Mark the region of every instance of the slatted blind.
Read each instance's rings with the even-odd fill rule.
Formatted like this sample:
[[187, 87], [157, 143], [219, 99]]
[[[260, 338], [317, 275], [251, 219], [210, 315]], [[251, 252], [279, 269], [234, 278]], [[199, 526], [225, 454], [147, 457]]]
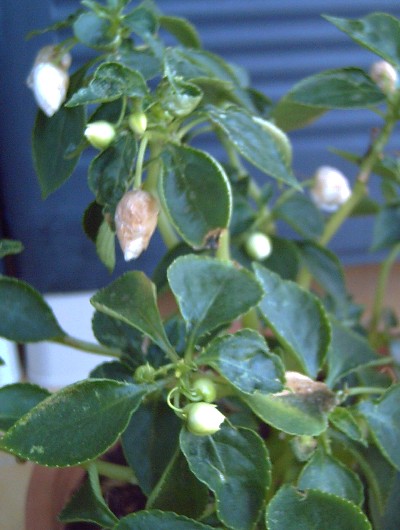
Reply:
[[[276, 101], [295, 83], [308, 75], [327, 69], [353, 65], [368, 69], [374, 58], [372, 54], [358, 47], [347, 37], [321, 17], [321, 13], [335, 16], [357, 18], [373, 11], [384, 11], [400, 17], [400, 4], [395, 0], [365, 0], [358, 2], [344, 0], [158, 0], [157, 4], [164, 13], [186, 17], [195, 24], [206, 48], [247, 69], [254, 86]], [[86, 186], [83, 166], [68, 184], [47, 200], [44, 209], [35, 210], [39, 192], [32, 173], [27, 146], [22, 144], [18, 148], [12, 147], [6, 175], [2, 174], [3, 201], [9, 201], [5, 209], [9, 226], [14, 226], [14, 235], [22, 239], [28, 248], [26, 254], [18, 258], [18, 270], [21, 275], [43, 290], [63, 290], [92, 288], [109, 281], [109, 277], [98, 262], [94, 249], [82, 233], [77, 219], [91, 198]], [[308, 128], [290, 134], [294, 147], [294, 169], [300, 178], [310, 177], [318, 165], [327, 164], [339, 166], [352, 178], [356, 169], [344, 163], [327, 150], [330, 146], [360, 153], [366, 148], [371, 129], [380, 123], [372, 113], [360, 111], [344, 112], [336, 111], [328, 114]], [[21, 37], [21, 24], [25, 31], [62, 18], [75, 9], [79, 2], [75, 0], [53, 0], [8, 2], [4, 0], [0, 7], [7, 17], [7, 30], [15, 45], [8, 60], [15, 61], [22, 45], [22, 66], [15, 74], [10, 67], [9, 74], [18, 78], [8, 86], [8, 98], [17, 90], [23, 104], [7, 114], [14, 138], [25, 138], [32, 122], [34, 110], [30, 94], [23, 88], [23, 80], [38, 42], [19, 45], [16, 39]], [[360, 263], [372, 259], [368, 252], [371, 224], [364, 219], [358, 219], [336, 237], [333, 246], [348, 263]], [[159, 252], [160, 240], [154, 240], [145, 256], [135, 265], [150, 270]], [[10, 134], [5, 133], [6, 125], [2, 124], [2, 144], [10, 146]], [[21, 222], [21, 213], [28, 210], [28, 218]], [[19, 167], [18, 175], [12, 175], [11, 167]], [[16, 36], [12, 31], [12, 25], [19, 29]], [[33, 251], [38, 244], [44, 251]], [[21, 156], [25, 163], [25, 169], [21, 168]], [[377, 193], [376, 186], [372, 186], [373, 193]], [[125, 266], [119, 264], [118, 273]]]

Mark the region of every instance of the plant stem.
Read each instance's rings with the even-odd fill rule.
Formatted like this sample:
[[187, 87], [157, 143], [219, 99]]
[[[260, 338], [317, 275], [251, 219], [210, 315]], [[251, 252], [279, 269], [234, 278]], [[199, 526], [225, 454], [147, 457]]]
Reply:
[[120, 114], [117, 122], [115, 125], [116, 128], [120, 127], [125, 116], [125, 114], [127, 106], [128, 99], [125, 95], [123, 98], [122, 96], [122, 101]]
[[87, 465], [82, 465], [83, 468], [86, 469], [91, 465], [95, 466], [97, 471], [99, 474], [109, 478], [126, 482], [133, 484], [138, 484], [137, 479], [131, 468], [127, 466], [120, 465], [105, 461], [101, 460], [96, 460], [91, 462]]
[[345, 397], [358, 395], [367, 394], [381, 394], [387, 391], [387, 388], [381, 387], [355, 387], [347, 389], [344, 392]]
[[121, 356], [121, 351], [98, 344], [92, 343], [75, 338], [68, 335], [54, 339], [49, 342], [52, 342], [62, 344], [85, 352], [90, 353], [113, 357], [119, 359]]
[[392, 266], [393, 266], [400, 251], [400, 242], [391, 249], [391, 251], [383, 263], [380, 270], [372, 308], [372, 314], [370, 326], [370, 336], [375, 335], [378, 329], [382, 311], [387, 284]]
[[141, 185], [144, 159], [145, 154], [149, 139], [147, 135], [144, 135], [141, 141], [137, 156], [135, 173], [133, 187], [135, 189], [140, 189]]
[[229, 230], [227, 229], [223, 229], [220, 234], [217, 251], [216, 252], [216, 257], [220, 259], [226, 260], [230, 260], [230, 237]]

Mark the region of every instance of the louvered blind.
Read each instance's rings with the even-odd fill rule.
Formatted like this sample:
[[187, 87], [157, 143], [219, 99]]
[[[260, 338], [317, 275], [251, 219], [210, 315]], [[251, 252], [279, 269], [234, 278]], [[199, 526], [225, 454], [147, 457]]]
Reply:
[[[206, 48], [247, 69], [254, 86], [276, 101], [295, 83], [306, 76], [325, 69], [354, 65], [368, 69], [374, 58], [372, 54], [356, 46], [351, 40], [322, 18], [322, 13], [335, 16], [356, 18], [373, 11], [385, 11], [400, 17], [400, 4], [395, 0], [365, 0], [357, 2], [345, 0], [172, 0], [158, 0], [157, 4], [163, 12], [188, 18], [195, 24]], [[23, 240], [28, 249], [17, 261], [20, 275], [44, 290], [61, 290], [91, 288], [109, 281], [109, 277], [98, 261], [90, 242], [86, 241], [77, 219], [91, 198], [86, 186], [83, 166], [70, 182], [47, 200], [44, 209], [36, 210], [39, 192], [33, 176], [26, 145], [21, 144], [17, 149], [12, 145], [9, 161], [2, 168], [4, 213], [7, 217], [7, 225], [13, 227], [13, 235]], [[327, 164], [339, 166], [352, 178], [356, 170], [327, 151], [330, 146], [360, 153], [366, 148], [371, 129], [380, 123], [372, 113], [360, 111], [336, 111], [328, 114], [307, 129], [291, 133], [295, 153], [294, 163], [295, 171], [300, 178], [310, 177], [318, 165]], [[25, 31], [62, 18], [75, 9], [79, 2], [75, 0], [59, 0], [35, 2], [21, 0], [17, 3], [4, 0], [0, 7], [7, 17], [7, 31], [14, 44], [7, 61], [14, 61], [22, 45], [22, 64], [15, 74], [10, 67], [8, 75], [18, 76], [7, 88], [9, 98], [19, 92], [22, 102], [20, 108], [6, 111], [13, 137], [26, 139], [26, 133], [20, 133], [29, 129], [34, 111], [30, 95], [23, 87], [23, 81], [38, 42], [22, 44], [16, 40], [21, 38], [21, 24]], [[360, 263], [372, 259], [367, 252], [372, 224], [366, 219], [357, 219], [352, 221], [349, 229], [341, 231], [332, 244], [347, 263]], [[159, 251], [160, 241], [153, 241], [148, 251], [137, 265], [149, 271]], [[10, 134], [4, 132], [7, 125], [2, 123], [2, 143], [10, 146]], [[17, 175], [13, 175], [12, 167], [20, 167]], [[43, 250], [34, 252], [35, 246], [41, 246]], [[22, 221], [22, 211], [29, 216]], [[25, 169], [21, 167], [21, 158], [25, 161]], [[120, 263], [118, 273], [123, 269]]]

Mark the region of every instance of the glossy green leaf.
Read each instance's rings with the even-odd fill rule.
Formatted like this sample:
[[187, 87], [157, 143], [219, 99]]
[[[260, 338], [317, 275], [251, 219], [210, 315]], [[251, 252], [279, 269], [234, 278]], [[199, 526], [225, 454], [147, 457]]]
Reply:
[[111, 44], [114, 37], [111, 30], [111, 23], [107, 18], [99, 16], [99, 15], [93, 12], [86, 12], [88, 13], [83, 13], [73, 22], [73, 30], [76, 38], [83, 44], [90, 47], [97, 48], [106, 47]]
[[263, 393], [277, 392], [283, 389], [284, 368], [280, 358], [270, 352], [265, 340], [260, 334], [251, 330], [243, 330], [233, 334], [217, 338], [211, 342], [196, 360], [199, 365], [208, 365], [215, 369], [233, 385], [241, 391], [250, 394], [256, 391]]
[[318, 238], [322, 233], [324, 222], [323, 216], [319, 210], [307, 195], [303, 194], [295, 194], [274, 209], [274, 216], [285, 221], [298, 233], [303, 237], [311, 239]]
[[382, 453], [393, 466], [400, 471], [400, 455], [399, 450], [400, 428], [400, 409], [399, 405], [400, 393], [400, 384], [395, 384], [377, 401], [364, 400], [359, 403], [358, 409], [365, 419], [376, 442]]
[[350, 469], [338, 460], [332, 456], [327, 454], [322, 450], [318, 449], [304, 467], [298, 479], [297, 487], [301, 490], [313, 489], [323, 491], [347, 499], [357, 505], [361, 505], [364, 499], [363, 486], [359, 477]]
[[43, 401], [16, 422], [0, 440], [0, 448], [20, 457], [42, 465], [62, 467], [75, 465], [92, 460], [102, 454], [113, 445], [127, 425], [131, 415], [149, 389], [143, 386], [121, 383], [109, 380], [86, 380], [64, 388]]
[[266, 423], [276, 428], [289, 434], [298, 435], [306, 435], [315, 436], [320, 434], [326, 430], [328, 425], [327, 415], [335, 405], [335, 397], [327, 388], [323, 383], [315, 382], [309, 380], [304, 386], [296, 391], [290, 389], [274, 394], [262, 394], [258, 392], [252, 395], [241, 394], [241, 398], [253, 411], [258, 416]]
[[179, 442], [179, 433], [183, 422], [177, 416], [165, 403], [159, 400], [154, 400], [143, 404], [132, 416], [128, 426], [122, 437], [122, 445], [127, 462], [134, 471], [140, 486], [144, 493], [149, 496], [163, 474], [168, 463], [173, 457]]
[[66, 105], [68, 107], [104, 102], [108, 102], [116, 100], [123, 96], [132, 97], [144, 97], [147, 93], [147, 86], [141, 74], [121, 64], [112, 62], [108, 62], [100, 65], [95, 72], [92, 79], [87, 87], [80, 88], [69, 100]]
[[263, 261], [263, 265], [270, 270], [278, 274], [282, 279], [289, 280], [296, 280], [300, 264], [300, 256], [297, 247], [294, 242], [282, 238], [271, 236], [272, 246], [272, 252], [267, 260]]
[[168, 270], [168, 278], [170, 286], [176, 298], [189, 332], [195, 340], [224, 324], [227, 324], [246, 312], [260, 301], [262, 294], [262, 289], [254, 276], [249, 271], [237, 268], [230, 262], [204, 257], [191, 256], [178, 257]]
[[103, 208], [96, 201], [92, 201], [87, 207], [84, 213], [82, 221], [83, 228], [87, 236], [91, 241], [95, 243], [101, 225], [104, 219]]
[[275, 131], [268, 130], [254, 120], [252, 116], [238, 107], [230, 107], [225, 109], [221, 109], [211, 106], [207, 106], [207, 113], [211, 121], [217, 126], [222, 129], [232, 143], [241, 155], [263, 172], [278, 180], [295, 187], [299, 187], [291, 169], [291, 161], [288, 149], [288, 141], [283, 132], [278, 136]]
[[91, 299], [91, 303], [97, 310], [122, 321], [130, 325], [139, 330], [148, 336], [166, 352], [171, 352], [172, 348], [165, 332], [157, 305], [155, 286], [142, 272], [136, 271], [132, 271], [124, 274], [108, 286], [97, 292]]
[[212, 527], [198, 522], [189, 518], [169, 512], [164, 512], [157, 510], [148, 510], [125, 516], [114, 528], [114, 530], [197, 530], [215, 530], [216, 527]]
[[115, 250], [115, 233], [111, 229], [109, 224], [105, 219], [101, 225], [98, 233], [96, 239], [96, 245], [97, 253], [100, 259], [110, 272], [114, 270], [116, 261]]
[[17, 254], [23, 251], [24, 248], [21, 242], [13, 240], [5, 239], [0, 239], [0, 258], [4, 258], [5, 256], [13, 254]]
[[367, 340], [362, 336], [331, 317], [330, 321], [331, 323], [332, 337], [327, 356], [328, 372], [326, 383], [332, 387], [340, 378], [354, 370], [366, 365], [377, 360], [377, 355], [372, 348]]
[[180, 440], [181, 448], [187, 459], [192, 472], [214, 492], [217, 500], [217, 511], [219, 519], [228, 527], [235, 530], [241, 530], [254, 528], [261, 515], [264, 506], [266, 493], [270, 483], [270, 464], [267, 450], [263, 441], [255, 432], [245, 429], [235, 429], [225, 426], [212, 436], [196, 436], [182, 429]]
[[375, 219], [373, 232], [373, 236], [371, 248], [372, 251], [378, 251], [390, 247], [395, 244], [400, 243], [400, 204], [394, 204], [392, 205], [387, 205], [381, 209]]
[[186, 458], [178, 448], [168, 465], [159, 482], [148, 499], [146, 508], [151, 508], [174, 512], [180, 515], [184, 515], [196, 519], [201, 516], [207, 505], [209, 498], [209, 494], [207, 486], [200, 482], [190, 470]]
[[[161, 185], [164, 200], [168, 214], [176, 229], [187, 243], [195, 247], [201, 247], [209, 245], [209, 240], [218, 235], [220, 231], [228, 226], [231, 213], [231, 192], [229, 182], [223, 168], [209, 155], [199, 150], [183, 146], [171, 146], [163, 153], [164, 169]], [[213, 201], [209, 200], [212, 192]], [[217, 203], [219, 208], [214, 208]]]
[[59, 325], [51, 309], [40, 294], [27, 283], [10, 277], [0, 276], [0, 336], [4, 337], [10, 340], [23, 343], [30, 342], [35, 342], [54, 339], [63, 337], [65, 333]]
[[160, 16], [159, 21], [162, 28], [163, 28], [173, 35], [185, 46], [189, 48], [200, 48], [201, 44], [199, 36], [194, 26], [187, 21], [186, 19], [178, 17], [172, 16], [164, 16]]
[[49, 391], [36, 385], [28, 383], [15, 383], [4, 386], [0, 388], [0, 430], [4, 431], [8, 429], [21, 417], [39, 403], [50, 395]]
[[254, 264], [256, 274], [264, 289], [264, 297], [259, 306], [264, 318], [275, 334], [282, 346], [295, 356], [309, 375], [315, 379], [323, 363], [330, 342], [330, 326], [324, 311], [317, 298], [294, 283], [286, 280], [281, 280], [278, 275], [257, 264]]
[[345, 301], [347, 297], [347, 293], [343, 270], [340, 261], [333, 252], [310, 241], [303, 241], [298, 243], [298, 247], [300, 251], [304, 264], [321, 287], [335, 299], [341, 301]]
[[60, 521], [65, 523], [70, 522], [77, 522], [81, 521], [90, 522], [100, 525], [103, 528], [114, 528], [114, 525], [118, 522], [118, 518], [114, 515], [106, 503], [101, 492], [98, 474], [94, 465], [90, 465], [88, 471], [88, 476], [86, 480], [73, 495], [58, 517]]
[[329, 414], [329, 420], [332, 425], [337, 429], [346, 435], [348, 438], [366, 445], [366, 442], [364, 434], [359, 424], [352, 413], [348, 408], [337, 407]]
[[111, 361], [109, 362], [105, 362], [97, 366], [90, 372], [89, 377], [93, 379], [109, 379], [122, 382], [133, 383], [135, 382], [134, 377], [134, 373], [132, 367], [124, 363], [117, 361]]
[[289, 94], [283, 97], [278, 103], [272, 111], [271, 116], [274, 120], [277, 126], [286, 131], [302, 128], [312, 123], [326, 112], [326, 109], [304, 105], [291, 101], [289, 91]]
[[[33, 159], [35, 170], [37, 174], [43, 199], [60, 187], [72, 174], [79, 160], [79, 156], [70, 156], [81, 142], [86, 121], [85, 116], [85, 111], [83, 107], [71, 109], [63, 105], [50, 119], [42, 111], [38, 111], [33, 131], [32, 140]], [[83, 67], [71, 77], [68, 97], [80, 83], [87, 67]]]
[[130, 135], [126, 135], [121, 137], [107, 149], [103, 151], [92, 160], [89, 168], [88, 179], [89, 187], [95, 195], [98, 202], [102, 205], [108, 205], [113, 210], [120, 199], [126, 190], [127, 182], [129, 178], [133, 160], [136, 154], [137, 146], [135, 139]]
[[317, 490], [310, 490], [306, 492], [299, 491], [289, 485], [285, 485], [275, 495], [267, 508], [266, 519], [268, 530], [348, 530], [372, 530], [370, 523], [360, 508], [349, 501], [328, 493]]
[[379, 507], [376, 505], [373, 496], [370, 501], [369, 505], [375, 530], [398, 530], [400, 518], [400, 507], [399, 503], [400, 491], [400, 472], [397, 473], [392, 481], [386, 480], [383, 486], [384, 490], [388, 493], [388, 499], [383, 510], [379, 510]]
[[120, 48], [120, 55], [119, 59], [120, 63], [126, 66], [132, 70], [138, 71], [142, 75], [144, 79], [148, 80], [153, 78], [162, 73], [162, 62], [161, 57], [158, 57], [154, 51], [149, 48], [137, 49], [132, 41], [124, 41]]
[[351, 37], [356, 42], [394, 65], [400, 66], [400, 48], [399, 44], [400, 22], [398, 19], [391, 15], [383, 13], [373, 13], [359, 19], [349, 19], [327, 16], [325, 18], [339, 29]]

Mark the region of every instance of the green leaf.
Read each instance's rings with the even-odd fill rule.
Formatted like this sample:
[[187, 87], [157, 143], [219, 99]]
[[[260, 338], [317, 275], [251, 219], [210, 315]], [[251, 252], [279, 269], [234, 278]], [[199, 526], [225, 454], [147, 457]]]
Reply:
[[0, 440], [0, 448], [20, 457], [42, 465], [62, 467], [75, 465], [92, 460], [102, 454], [112, 446], [126, 427], [132, 413], [139, 405], [143, 397], [148, 391], [148, 387], [107, 380], [86, 380], [64, 388], [38, 404], [35, 408], [20, 418]]
[[291, 158], [288, 149], [288, 140], [282, 131], [278, 136], [276, 129], [272, 130], [264, 128], [261, 124], [254, 120], [252, 116], [238, 107], [232, 107], [221, 109], [209, 105], [206, 110], [211, 121], [220, 128], [221, 128], [241, 155], [260, 170], [274, 178], [287, 184], [298, 188], [299, 186], [291, 170]]
[[44, 399], [50, 395], [49, 391], [36, 385], [28, 383], [15, 383], [1, 387], [0, 390], [0, 430], [4, 431], [8, 429], [21, 417]]
[[214, 339], [196, 360], [198, 365], [208, 365], [215, 369], [235, 387], [245, 393], [252, 393], [256, 391], [263, 393], [277, 392], [283, 389], [284, 368], [280, 358], [270, 352], [264, 338], [256, 332], [251, 330], [243, 330], [233, 334]]
[[359, 402], [358, 409], [365, 419], [378, 446], [385, 457], [396, 469], [400, 470], [400, 455], [399, 451], [400, 427], [400, 410], [399, 406], [400, 392], [400, 384], [395, 384], [378, 401], [374, 402], [366, 400]]
[[132, 368], [126, 364], [118, 361], [112, 361], [108, 362], [105, 362], [97, 366], [90, 372], [89, 377], [93, 379], [109, 379], [122, 382], [130, 383], [134, 383], [134, 374]]
[[321, 287], [335, 299], [344, 302], [346, 301], [347, 295], [343, 270], [340, 261], [333, 252], [310, 241], [303, 241], [298, 243], [302, 258], [307, 268]]
[[349, 19], [327, 16], [324, 17], [342, 31], [351, 37], [354, 41], [396, 66], [400, 67], [400, 42], [399, 38], [400, 30], [400, 21], [392, 15], [381, 13], [373, 13], [359, 19]]
[[212, 436], [196, 436], [182, 429], [180, 440], [181, 448], [187, 459], [192, 472], [214, 492], [217, 500], [217, 511], [219, 519], [228, 527], [235, 530], [240, 530], [254, 528], [261, 515], [264, 506], [266, 494], [270, 484], [270, 463], [266, 447], [263, 441], [255, 432], [245, 429], [235, 429], [228, 427], [223, 427]]
[[[35, 122], [32, 139], [33, 159], [35, 170], [38, 176], [42, 197], [45, 198], [60, 187], [72, 174], [79, 160], [79, 156], [68, 156], [76, 150], [81, 141], [86, 121], [84, 108], [69, 109], [64, 105], [50, 118], [39, 110]], [[70, 95], [80, 83], [86, 71], [84, 66], [71, 77], [68, 95]]]
[[274, 216], [285, 221], [298, 233], [303, 237], [312, 239], [317, 238], [322, 235], [324, 224], [324, 218], [320, 211], [311, 200], [309, 197], [304, 194], [294, 194], [287, 200], [273, 209]]
[[398, 530], [398, 527], [400, 519], [400, 508], [398, 500], [400, 495], [400, 474], [398, 471], [393, 481], [389, 484], [387, 478], [382, 487], [388, 492], [388, 499], [383, 511], [380, 511], [378, 506], [375, 503], [375, 498], [371, 499], [369, 504], [375, 530]]
[[340, 407], [336, 407], [329, 415], [329, 420], [335, 428], [344, 433], [347, 437], [364, 445], [366, 445], [365, 437], [359, 425], [351, 411], [347, 408]]
[[0, 258], [4, 258], [5, 256], [13, 254], [17, 254], [23, 251], [24, 248], [21, 242], [13, 240], [5, 239], [1, 239], [0, 242]]
[[327, 416], [336, 403], [334, 394], [328, 389], [324, 383], [316, 382], [295, 372], [286, 372], [288, 389], [278, 393], [265, 395], [258, 392], [252, 395], [241, 394], [241, 398], [253, 411], [259, 417], [266, 423], [289, 434], [317, 436], [326, 430], [328, 425]]
[[83, 228], [87, 236], [92, 242], [96, 242], [97, 235], [102, 224], [104, 219], [103, 208], [95, 200], [89, 204], [84, 213], [82, 221]]
[[116, 261], [115, 252], [115, 233], [111, 229], [109, 224], [105, 219], [100, 226], [100, 228], [96, 238], [96, 245], [97, 253], [100, 259], [110, 272], [114, 270]]
[[51, 309], [44, 300], [40, 294], [28, 284], [20, 280], [8, 277], [0, 276], [0, 336], [4, 337], [12, 341], [24, 343], [55, 339], [65, 336], [65, 332], [60, 327]]
[[119, 59], [120, 63], [128, 67], [132, 70], [138, 71], [146, 80], [151, 79], [162, 73], [162, 65], [161, 58], [155, 55], [154, 51], [148, 48], [140, 49], [136, 49], [132, 41], [123, 41], [119, 51]]
[[377, 360], [377, 355], [365, 338], [331, 317], [330, 322], [331, 323], [332, 337], [327, 356], [328, 372], [326, 382], [328, 386], [333, 387], [339, 379], [350, 372]]
[[178, 448], [168, 465], [159, 482], [148, 499], [146, 508], [153, 508], [165, 511], [172, 511], [180, 515], [184, 515], [196, 519], [201, 516], [205, 509], [209, 499], [208, 489], [203, 483], [199, 482], [195, 476], [190, 470], [186, 459], [178, 447]]
[[185, 19], [180, 17], [170, 16], [164, 16], [159, 17], [160, 26], [173, 35], [185, 46], [189, 48], [201, 48], [201, 42], [198, 34], [194, 26]]
[[159, 311], [157, 306], [155, 286], [142, 272], [136, 271], [132, 272], [127, 272], [108, 286], [97, 292], [91, 299], [92, 305], [99, 311], [117, 319], [121, 320], [139, 330], [149, 337], [166, 352], [174, 351], [168, 339], [164, 329]]
[[330, 455], [326, 454], [323, 450], [318, 449], [304, 467], [299, 477], [297, 487], [301, 490], [313, 489], [323, 491], [347, 499], [357, 505], [361, 505], [364, 501], [363, 486], [361, 481], [356, 474], [338, 460]]
[[400, 242], [400, 204], [385, 205], [378, 214], [375, 219], [371, 249], [373, 251], [378, 251], [390, 247], [395, 244]]
[[118, 63], [112, 62], [107, 62], [100, 65], [95, 72], [92, 79], [87, 87], [80, 88], [77, 92], [73, 94], [66, 104], [67, 107], [72, 107], [96, 103], [114, 101], [124, 96], [131, 97], [144, 97], [148, 92], [146, 83], [140, 73]]
[[341, 69], [328, 70], [306, 78], [295, 85], [284, 98], [284, 104], [288, 101], [304, 106], [316, 108], [323, 110], [334, 109], [351, 109], [368, 107], [377, 105], [385, 101], [385, 96], [377, 86], [363, 70], [356, 68], [343, 68]]
[[89, 168], [88, 179], [89, 187], [95, 195], [97, 202], [103, 205], [108, 205], [113, 211], [126, 190], [127, 183], [130, 177], [130, 172], [133, 160], [136, 154], [137, 146], [136, 142], [132, 135], [126, 135], [120, 137], [117, 141], [108, 148], [93, 159]]
[[192, 335], [193, 339], [197, 339], [222, 325], [227, 324], [246, 312], [258, 303], [262, 295], [262, 290], [256, 279], [248, 270], [238, 269], [231, 262], [218, 260], [213, 258], [191, 256], [178, 257], [168, 270], [168, 278], [170, 286], [176, 298], [183, 317], [186, 322], [188, 330]]
[[316, 377], [323, 363], [330, 342], [330, 326], [322, 306], [315, 296], [301, 288], [296, 284], [290, 281], [280, 279], [278, 275], [257, 264], [253, 264], [256, 274], [264, 289], [264, 297], [259, 306], [264, 318], [275, 334], [282, 346], [295, 356], [310, 377]]
[[149, 496], [165, 471], [167, 464], [172, 458], [178, 446], [179, 440], [179, 432], [183, 423], [172, 410], [166, 404], [159, 400], [154, 400], [143, 404], [132, 416], [128, 426], [122, 436], [122, 444], [124, 453], [128, 463], [133, 470], [144, 493]]
[[123, 20], [124, 25], [128, 27], [131, 32], [135, 33], [144, 39], [156, 33], [158, 29], [158, 21], [155, 15], [152, 11], [148, 9], [144, 6], [139, 6], [126, 15]]
[[107, 505], [102, 495], [97, 471], [94, 465], [90, 465], [88, 471], [88, 477], [84, 484], [80, 486], [58, 517], [60, 521], [65, 523], [70, 522], [81, 522], [79, 521], [91, 522], [99, 525], [103, 528], [114, 528], [114, 525], [118, 522], [118, 518], [114, 515]]
[[126, 516], [115, 526], [113, 530], [196, 530], [215, 530], [216, 527], [208, 526], [183, 516], [177, 515], [175, 513], [159, 511], [159, 510], [148, 510]]
[[83, 44], [89, 47], [98, 48], [106, 47], [110, 45], [114, 38], [113, 32], [111, 30], [111, 23], [107, 18], [99, 16], [99, 15], [93, 12], [88, 12], [80, 15], [73, 23], [73, 29], [75, 37]]
[[263, 265], [267, 268], [278, 274], [283, 279], [292, 280], [296, 280], [299, 269], [299, 253], [297, 247], [294, 242], [278, 237], [271, 237], [272, 245], [272, 252], [267, 260], [263, 261]]
[[268, 506], [266, 514], [266, 523], [269, 530], [345, 530], [373, 530], [366, 517], [359, 507], [346, 500], [331, 494], [317, 490], [310, 490], [306, 492], [299, 491], [289, 485], [285, 485], [275, 495]]
[[289, 131], [305, 127], [313, 122], [327, 111], [324, 109], [303, 105], [291, 101], [290, 92], [280, 100], [271, 113], [271, 117], [279, 128], [285, 131]]
[[[171, 221], [184, 240], [189, 244], [195, 247], [207, 246], [208, 240], [217, 235], [220, 231], [228, 226], [230, 220], [232, 204], [231, 190], [228, 179], [222, 167], [209, 155], [199, 150], [182, 146], [171, 146], [163, 154], [164, 169], [161, 183], [164, 202]], [[210, 192], [214, 198], [210, 202]], [[214, 208], [217, 203], [219, 208]]]

